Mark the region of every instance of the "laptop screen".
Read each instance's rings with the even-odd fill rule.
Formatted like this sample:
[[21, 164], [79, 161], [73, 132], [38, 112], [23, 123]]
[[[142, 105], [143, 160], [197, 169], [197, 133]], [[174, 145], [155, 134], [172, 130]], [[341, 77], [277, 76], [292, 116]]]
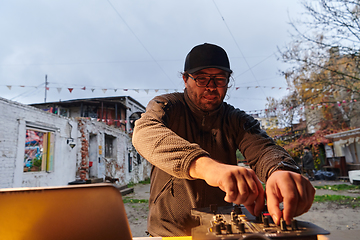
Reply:
[[121, 194], [112, 184], [85, 184], [60, 187], [30, 188], [4, 189], [0, 189], [0, 239], [34, 239], [38, 240], [45, 239], [85, 239], [89, 240], [98, 239], [121, 239], [128, 240], [132, 239], [130, 229]]

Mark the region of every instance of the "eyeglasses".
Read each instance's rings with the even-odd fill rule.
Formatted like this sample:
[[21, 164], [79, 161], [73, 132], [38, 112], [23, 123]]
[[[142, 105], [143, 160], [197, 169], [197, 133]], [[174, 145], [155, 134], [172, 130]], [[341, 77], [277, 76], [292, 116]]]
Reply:
[[210, 75], [206, 75], [202, 74], [194, 77], [189, 74], [189, 77], [195, 81], [197, 86], [200, 87], [207, 87], [210, 82], [210, 80], [213, 80], [215, 85], [220, 88], [228, 86], [227, 85], [229, 80], [228, 77], [224, 76]]

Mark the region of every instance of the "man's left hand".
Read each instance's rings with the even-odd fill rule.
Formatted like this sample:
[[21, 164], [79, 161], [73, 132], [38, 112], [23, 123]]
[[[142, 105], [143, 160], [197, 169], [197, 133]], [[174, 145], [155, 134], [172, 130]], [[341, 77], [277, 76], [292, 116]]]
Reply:
[[[289, 171], [278, 170], [271, 174], [267, 181], [266, 186], [266, 191], [267, 207], [269, 212], [272, 217], [274, 222], [278, 225], [280, 224], [280, 219], [282, 218], [286, 221], [287, 225], [290, 225], [293, 218], [307, 212], [310, 208], [313, 202], [315, 194], [315, 190], [309, 180], [304, 177], [300, 174]], [[283, 201], [283, 211], [280, 210], [279, 205]]]

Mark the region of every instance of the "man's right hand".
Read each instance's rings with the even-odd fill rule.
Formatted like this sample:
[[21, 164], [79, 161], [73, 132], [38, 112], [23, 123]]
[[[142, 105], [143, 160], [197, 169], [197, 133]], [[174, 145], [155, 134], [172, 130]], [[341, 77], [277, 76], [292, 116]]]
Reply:
[[250, 169], [238, 166], [220, 163], [208, 157], [200, 157], [192, 162], [189, 171], [190, 176], [197, 179], [203, 179], [211, 186], [218, 187], [226, 193], [224, 200], [231, 203], [242, 204], [255, 216], [259, 216], [264, 207], [264, 191], [261, 183], [258, 179], [254, 171]]

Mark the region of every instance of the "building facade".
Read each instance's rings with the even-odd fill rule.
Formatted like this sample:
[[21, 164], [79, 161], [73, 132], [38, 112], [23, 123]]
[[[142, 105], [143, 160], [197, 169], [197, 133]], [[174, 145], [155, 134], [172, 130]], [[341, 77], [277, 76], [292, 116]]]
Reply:
[[141, 104], [129, 97], [120, 97], [116, 98], [70, 100], [66, 102], [26, 105], [0, 98], [0, 188], [23, 187], [57, 186], [66, 185], [76, 180], [107, 179], [114, 180], [121, 185], [131, 182], [137, 182], [149, 178], [151, 165], [136, 152], [131, 141], [133, 125], [136, 120], [145, 109]]

